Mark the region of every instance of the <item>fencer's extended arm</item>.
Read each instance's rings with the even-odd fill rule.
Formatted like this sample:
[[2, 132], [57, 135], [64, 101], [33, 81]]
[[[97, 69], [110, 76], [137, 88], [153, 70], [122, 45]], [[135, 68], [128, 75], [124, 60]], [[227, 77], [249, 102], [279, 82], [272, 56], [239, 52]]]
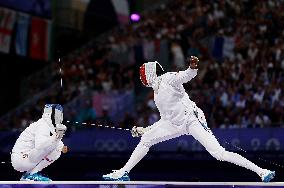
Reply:
[[177, 84], [181, 84], [189, 82], [190, 80], [194, 78], [197, 74], [198, 69], [191, 69], [190, 67], [184, 71], [180, 71], [174, 74], [173, 82], [172, 83], [173, 85]]

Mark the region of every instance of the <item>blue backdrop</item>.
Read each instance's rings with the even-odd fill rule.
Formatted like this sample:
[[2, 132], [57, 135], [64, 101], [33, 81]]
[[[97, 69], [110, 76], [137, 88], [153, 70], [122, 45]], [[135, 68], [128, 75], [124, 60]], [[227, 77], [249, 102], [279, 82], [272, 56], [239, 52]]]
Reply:
[[[69, 146], [71, 153], [108, 152], [129, 152], [133, 150], [139, 142], [140, 138], [132, 138], [130, 131], [108, 129], [86, 128], [67, 135], [64, 139], [65, 144]], [[284, 151], [284, 128], [261, 129], [215, 129], [213, 131], [217, 138], [223, 146], [229, 150], [239, 150], [234, 145], [249, 151]], [[201, 145], [190, 136], [183, 136], [175, 139], [155, 145], [152, 149], [154, 151], [173, 152], [182, 151], [203, 151], [204, 149]], [[17, 132], [0, 132], [0, 147], [2, 152], [9, 153], [19, 133]]]

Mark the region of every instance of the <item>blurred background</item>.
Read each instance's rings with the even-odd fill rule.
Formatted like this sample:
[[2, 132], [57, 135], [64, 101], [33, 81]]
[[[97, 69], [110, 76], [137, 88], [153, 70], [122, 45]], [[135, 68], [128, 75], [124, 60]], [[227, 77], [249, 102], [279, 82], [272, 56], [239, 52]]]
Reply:
[[[139, 78], [139, 68], [143, 62], [158, 60], [167, 72], [183, 70], [189, 66], [183, 62], [187, 56], [194, 55], [200, 59], [199, 73], [195, 79], [184, 85], [191, 98], [205, 112], [208, 124], [220, 142], [226, 149], [238, 152], [262, 167], [277, 171], [276, 181], [283, 181], [284, 133], [284, 0], [154, 0], [20, 0], [1, 0], [0, 8], [0, 160], [6, 162], [1, 164], [0, 180], [18, 180], [20, 176], [9, 163], [11, 150], [18, 136], [28, 125], [41, 117], [43, 106], [47, 103], [61, 103], [64, 107], [65, 120], [103, 124], [126, 128], [134, 126], [148, 126], [159, 120], [159, 114], [154, 103], [151, 89], [142, 87]], [[102, 175], [120, 167], [126, 162], [139, 140], [131, 137], [130, 132], [68, 123], [68, 132], [63, 141], [69, 146], [70, 151], [44, 171], [52, 180], [101, 180]], [[220, 162], [211, 157], [198, 142], [187, 136], [156, 145], [150, 152], [134, 169], [131, 174], [132, 180], [204, 181], [261, 181], [254, 173], [225, 162]], [[60, 87], [60, 78], [63, 78], [63, 88]], [[237, 148], [242, 147], [246, 152]]]

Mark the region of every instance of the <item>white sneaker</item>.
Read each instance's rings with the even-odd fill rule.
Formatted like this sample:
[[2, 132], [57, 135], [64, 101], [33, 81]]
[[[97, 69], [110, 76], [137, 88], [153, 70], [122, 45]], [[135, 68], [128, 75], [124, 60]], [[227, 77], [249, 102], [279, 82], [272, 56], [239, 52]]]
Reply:
[[114, 172], [104, 175], [103, 174], [103, 179], [109, 181], [130, 181], [130, 179], [127, 171], [115, 170], [112, 171]]
[[263, 182], [270, 182], [275, 176], [275, 171], [272, 171], [265, 169], [265, 171], [260, 175]]

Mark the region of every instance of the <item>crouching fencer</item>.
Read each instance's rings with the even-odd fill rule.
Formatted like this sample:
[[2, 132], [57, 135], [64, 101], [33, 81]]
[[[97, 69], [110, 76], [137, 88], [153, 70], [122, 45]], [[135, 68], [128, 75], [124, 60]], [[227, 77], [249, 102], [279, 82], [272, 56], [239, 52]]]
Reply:
[[211, 155], [218, 160], [222, 161], [226, 161], [248, 169], [258, 174], [263, 182], [269, 182], [275, 175], [276, 172], [261, 168], [247, 159], [236, 153], [226, 151], [219, 143], [208, 126], [203, 112], [189, 97], [182, 85], [197, 76], [198, 58], [193, 56], [186, 60], [190, 67], [184, 71], [176, 72], [169, 72], [157, 77], [156, 66], [159, 62], [152, 62], [144, 63], [140, 68], [140, 79], [145, 86], [150, 87], [154, 90], [154, 101], [160, 113], [160, 120], [147, 128], [139, 127], [134, 127], [132, 130], [132, 136], [142, 136], [140, 142], [135, 149], [127, 163], [120, 170], [116, 170], [102, 177], [105, 180], [126, 181], [130, 180], [129, 173], [132, 169], [147, 153], [150, 147], [158, 143], [184, 135], [190, 135], [200, 142]]
[[44, 108], [42, 118], [28, 126], [20, 135], [15, 144], [12, 150], [11, 157], [11, 163], [15, 170], [19, 171], [24, 173], [21, 178], [22, 181], [51, 181], [48, 177], [41, 175], [40, 172], [45, 168], [50, 165], [55, 161], [61, 156], [61, 152], [66, 153], [68, 149], [63, 143], [61, 139], [62, 139], [64, 135], [66, 130], [66, 126], [62, 124], [63, 118], [63, 109], [61, 105], [57, 104], [47, 104]]

